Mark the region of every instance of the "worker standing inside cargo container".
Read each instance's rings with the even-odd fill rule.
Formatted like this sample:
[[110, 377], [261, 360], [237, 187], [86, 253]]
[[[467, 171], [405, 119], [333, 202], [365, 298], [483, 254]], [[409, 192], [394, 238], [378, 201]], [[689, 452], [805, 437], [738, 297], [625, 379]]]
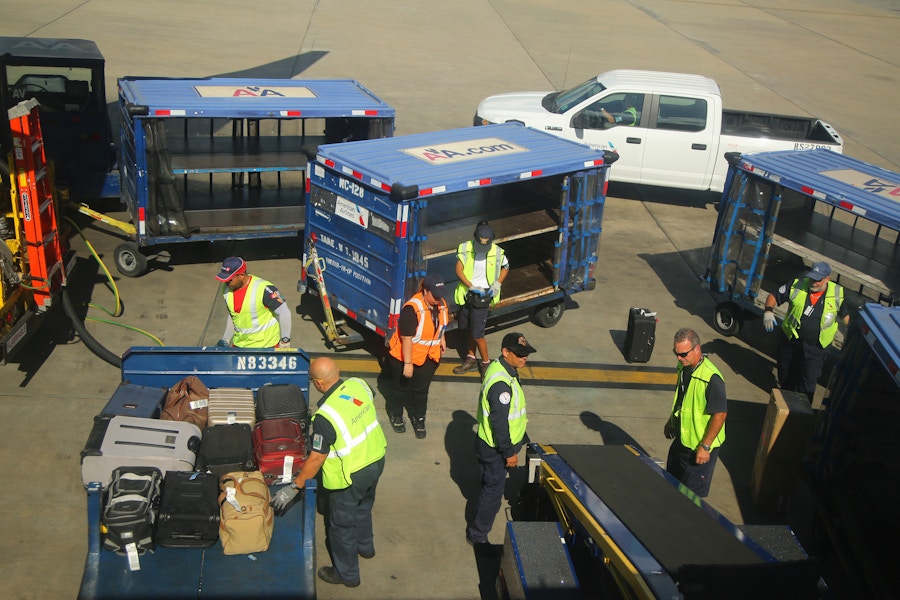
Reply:
[[339, 369], [334, 361], [327, 357], [320, 357], [310, 363], [309, 373], [311, 385], [323, 395], [313, 418], [310, 453], [300, 472], [289, 486], [285, 486], [274, 495], [272, 505], [279, 515], [292, 506], [292, 502], [307, 481], [316, 477], [321, 469], [323, 493], [326, 497], [326, 543], [333, 565], [318, 568], [318, 577], [328, 583], [355, 587], [360, 584], [359, 557], [369, 559], [375, 556], [372, 514], [377, 485], [385, 464], [386, 438], [377, 420], [372, 391], [366, 382], [357, 378], [341, 379]]
[[829, 263], [816, 262], [809, 271], [789, 284], [785, 283], [765, 300], [764, 327], [767, 332], [773, 332], [775, 325], [774, 308], [786, 302], [790, 305], [781, 326], [782, 338], [777, 357], [778, 381], [782, 389], [804, 393], [812, 401], [827, 352], [838, 330], [838, 321], [849, 322], [849, 315], [843, 301], [843, 288], [830, 280], [831, 270]]
[[398, 433], [405, 433], [404, 407], [410, 418], [416, 438], [421, 439], [426, 437], [425, 422], [429, 389], [442, 356], [446, 349], [445, 331], [449, 321], [449, 309], [444, 297], [445, 283], [438, 274], [430, 274], [421, 282], [418, 292], [406, 302], [400, 312], [398, 325], [390, 341], [388, 363], [392, 379], [392, 392], [387, 400], [387, 410], [393, 430]]
[[704, 498], [708, 495], [713, 474], [720, 448], [725, 439], [725, 422], [727, 414], [727, 399], [724, 379], [715, 365], [702, 352], [698, 334], [690, 328], [681, 328], [674, 336], [673, 352], [678, 360], [678, 376], [673, 408], [664, 428], [665, 438], [673, 440], [668, 453], [666, 470], [699, 496]]
[[507, 470], [518, 466], [518, 454], [524, 442], [527, 422], [525, 394], [518, 379], [518, 370], [524, 367], [530, 354], [537, 352], [521, 333], [509, 333], [502, 339], [500, 359], [490, 362], [484, 373], [477, 416], [476, 452], [481, 478], [481, 491], [475, 503], [474, 515], [466, 530], [466, 540], [472, 545], [488, 543], [488, 536], [501, 505], [504, 491]]
[[217, 345], [222, 347], [259, 348], [290, 347], [291, 325], [292, 321], [290, 310], [279, 291], [272, 283], [247, 273], [247, 263], [240, 257], [229, 257], [224, 260], [220, 273], [216, 276], [217, 280], [226, 284], [228, 290], [223, 294], [230, 317], [227, 321], [225, 331]]
[[[485, 220], [477, 224], [472, 239], [458, 245], [457, 254], [456, 275], [459, 281], [455, 293], [454, 300], [459, 307], [458, 318], [459, 329], [468, 332], [469, 337], [466, 357], [463, 363], [453, 369], [454, 374], [462, 374], [478, 369], [483, 373], [490, 362], [488, 347], [485, 337], [485, 330], [489, 309], [499, 301], [502, 284], [509, 272], [509, 263], [502, 248], [493, 242], [495, 235], [493, 230]], [[476, 348], [481, 357], [481, 364], [476, 357]]]

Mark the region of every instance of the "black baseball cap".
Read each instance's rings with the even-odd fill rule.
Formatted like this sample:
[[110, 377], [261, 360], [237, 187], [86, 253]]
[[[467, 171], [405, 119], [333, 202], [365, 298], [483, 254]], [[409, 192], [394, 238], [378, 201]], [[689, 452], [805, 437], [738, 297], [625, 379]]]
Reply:
[[425, 290], [429, 291], [435, 298], [440, 299], [444, 298], [445, 284], [441, 276], [437, 274], [428, 274], [425, 279], [423, 286]]
[[529, 344], [523, 334], [519, 333], [509, 333], [503, 338], [501, 347], [510, 351], [520, 357], [525, 357], [532, 353], [536, 352], [536, 349]]

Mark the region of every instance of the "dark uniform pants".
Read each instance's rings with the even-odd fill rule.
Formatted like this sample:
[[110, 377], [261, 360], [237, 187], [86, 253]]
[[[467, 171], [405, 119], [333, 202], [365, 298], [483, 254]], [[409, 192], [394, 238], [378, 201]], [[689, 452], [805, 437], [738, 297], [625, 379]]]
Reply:
[[818, 380], [821, 375], [827, 351], [817, 344], [813, 344], [796, 339], [788, 340], [782, 331], [782, 342], [778, 349], [777, 363], [779, 384], [783, 389], [796, 391], [805, 394], [812, 401]]
[[377, 483], [384, 467], [384, 458], [352, 474], [353, 485], [345, 489], [327, 491], [328, 501], [328, 518], [326, 524], [326, 543], [333, 565], [343, 580], [353, 582], [359, 580], [359, 552], [368, 553], [374, 552], [372, 513]]
[[695, 493], [702, 498], [707, 497], [709, 492], [714, 469], [716, 464], [720, 447], [712, 449], [708, 463], [697, 465], [694, 460], [695, 451], [682, 445], [677, 437], [672, 443], [668, 453], [666, 470]]
[[429, 390], [436, 371], [438, 367], [438, 363], [427, 358], [421, 366], [413, 366], [413, 375], [408, 380], [402, 376], [403, 363], [392, 356], [388, 356], [388, 360], [392, 381], [392, 392], [387, 400], [387, 411], [389, 416], [395, 419], [402, 418], [404, 407], [411, 420], [424, 419], [426, 415]]
[[474, 516], [467, 529], [467, 534], [470, 540], [475, 543], [487, 543], [488, 535], [492, 528], [495, 518], [501, 507], [505, 486], [507, 470], [505, 458], [494, 448], [485, 443], [481, 438], [477, 438], [476, 445], [476, 450], [481, 478], [481, 490], [475, 504]]

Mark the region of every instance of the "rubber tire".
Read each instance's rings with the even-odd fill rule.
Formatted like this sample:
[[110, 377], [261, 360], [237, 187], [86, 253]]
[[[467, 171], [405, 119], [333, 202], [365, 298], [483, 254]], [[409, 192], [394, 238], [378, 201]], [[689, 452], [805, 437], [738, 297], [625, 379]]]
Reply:
[[532, 317], [533, 322], [537, 325], [544, 328], [548, 328], [552, 327], [558, 323], [562, 317], [565, 310], [565, 299], [556, 302], [543, 305], [536, 309]]
[[142, 276], [148, 272], [148, 260], [140, 251], [139, 246], [134, 242], [126, 242], [117, 246], [114, 252], [114, 258], [117, 269], [122, 275], [133, 278]]
[[721, 334], [727, 336], [735, 336], [740, 330], [743, 323], [743, 313], [741, 308], [732, 302], [722, 302], [716, 306], [713, 321], [714, 328]]

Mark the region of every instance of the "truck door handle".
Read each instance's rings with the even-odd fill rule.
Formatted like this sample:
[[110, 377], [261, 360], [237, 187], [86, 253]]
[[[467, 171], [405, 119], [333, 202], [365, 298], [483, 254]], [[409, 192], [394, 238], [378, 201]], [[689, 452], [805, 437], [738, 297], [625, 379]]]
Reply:
[[641, 138], [633, 137], [627, 137], [626, 139], [626, 143], [633, 144], [640, 144], [641, 142]]
[[708, 149], [706, 144], [701, 144], [695, 143], [693, 144], [692, 145], [692, 149], [695, 150], [704, 150]]

